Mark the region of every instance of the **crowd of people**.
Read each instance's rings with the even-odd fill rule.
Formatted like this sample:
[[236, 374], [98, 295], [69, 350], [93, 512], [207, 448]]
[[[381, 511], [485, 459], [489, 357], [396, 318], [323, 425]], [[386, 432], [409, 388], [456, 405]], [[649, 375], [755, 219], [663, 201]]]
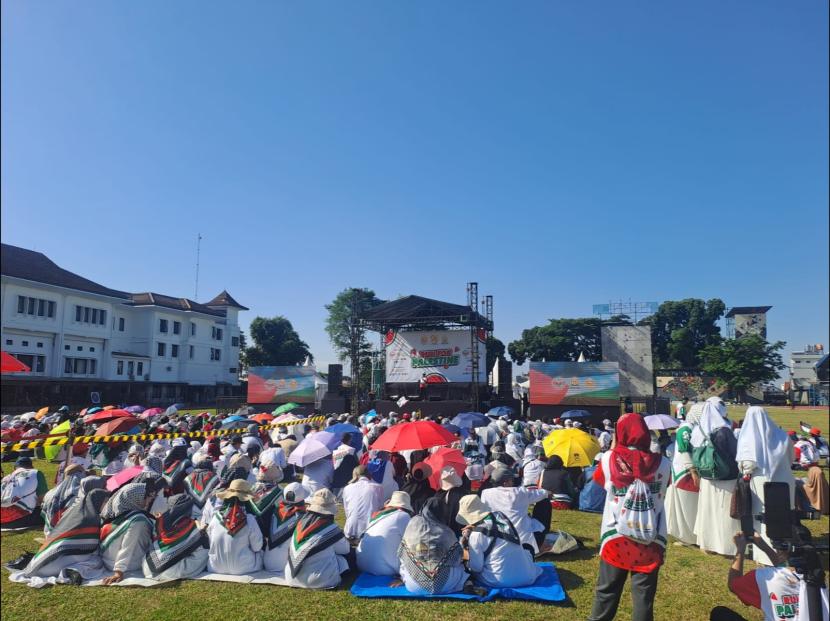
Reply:
[[[750, 406], [739, 428], [730, 423], [723, 401], [715, 397], [678, 412], [683, 418], [674, 435], [649, 431], [643, 416], [631, 412], [595, 428], [578, 420], [524, 421], [499, 418], [481, 426], [459, 429], [439, 419], [456, 437], [447, 445], [463, 454], [464, 465], [447, 464], [433, 470], [436, 447], [390, 453], [372, 447], [392, 426], [420, 419], [418, 413], [331, 417], [323, 423], [310, 425], [300, 420], [266, 431], [252, 421], [236, 435], [203, 438], [68, 445], [52, 490], [25, 450], [18, 455], [13, 472], [3, 478], [2, 528], [43, 527], [42, 547], [11, 562], [11, 580], [36, 586], [97, 580], [110, 585], [136, 574], [152, 580], [188, 579], [207, 572], [243, 576], [265, 571], [283, 576], [287, 585], [313, 589], [336, 588], [350, 568], [390, 578], [390, 586], [402, 585], [414, 594], [433, 595], [532, 585], [542, 572], [534, 559], [552, 550], [551, 525], [557, 511], [581, 510], [601, 513], [600, 563], [590, 620], [614, 619], [625, 582], [630, 579], [634, 619], [652, 619], [655, 593], [670, 534], [678, 545], [696, 546], [706, 552], [736, 557], [728, 584], [743, 602], [769, 612], [769, 602], [749, 583], [756, 578], [768, 593], [798, 599], [798, 578], [767, 535], [765, 523], [755, 520], [753, 533], [742, 533], [735, 500], [744, 498], [743, 514], [762, 514], [764, 482], [787, 483], [794, 506], [830, 513], [828, 484], [818, 463], [820, 431], [795, 439], [773, 422], [763, 408]], [[592, 436], [597, 455], [590, 466], [574, 466], [544, 450], [543, 439], [553, 431], [569, 427]], [[64, 408], [36, 422], [3, 417], [3, 441], [31, 438], [67, 421], [81, 434], [94, 432]], [[338, 446], [299, 469], [290, 455], [319, 432], [343, 423], [359, 431], [341, 433]], [[223, 424], [221, 415], [160, 416], [142, 423], [147, 432], [209, 431]], [[743, 558], [751, 541], [753, 560], [769, 568], [743, 575]], [[793, 467], [807, 470], [807, 481], [793, 477]], [[732, 612], [719, 607], [712, 614], [727, 620]], [[346, 518], [342, 529], [334, 519], [341, 507]]]

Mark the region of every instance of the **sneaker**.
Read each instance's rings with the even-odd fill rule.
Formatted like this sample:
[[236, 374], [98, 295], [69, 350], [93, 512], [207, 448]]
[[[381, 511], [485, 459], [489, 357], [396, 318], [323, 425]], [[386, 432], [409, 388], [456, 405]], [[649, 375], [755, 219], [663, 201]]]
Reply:
[[7, 568], [11, 570], [22, 570], [28, 565], [29, 561], [33, 558], [34, 554], [30, 552], [24, 552], [20, 556], [4, 565]]

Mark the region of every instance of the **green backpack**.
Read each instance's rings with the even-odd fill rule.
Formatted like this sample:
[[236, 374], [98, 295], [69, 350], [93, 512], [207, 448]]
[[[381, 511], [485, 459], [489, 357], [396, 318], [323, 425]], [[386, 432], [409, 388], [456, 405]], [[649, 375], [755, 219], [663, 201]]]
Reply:
[[704, 444], [694, 449], [692, 456], [693, 463], [701, 478], [713, 480], [727, 480], [732, 479], [732, 470], [711, 442], [707, 439]]

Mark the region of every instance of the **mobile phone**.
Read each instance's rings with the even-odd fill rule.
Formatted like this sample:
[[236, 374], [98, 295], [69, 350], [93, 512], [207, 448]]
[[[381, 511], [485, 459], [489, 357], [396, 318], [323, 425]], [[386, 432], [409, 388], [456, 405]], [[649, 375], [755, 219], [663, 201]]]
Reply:
[[764, 487], [764, 521], [766, 528], [766, 534], [769, 539], [776, 540], [791, 539], [793, 531], [792, 524], [792, 509], [790, 503], [790, 489], [788, 483], [778, 482], [765, 482]]

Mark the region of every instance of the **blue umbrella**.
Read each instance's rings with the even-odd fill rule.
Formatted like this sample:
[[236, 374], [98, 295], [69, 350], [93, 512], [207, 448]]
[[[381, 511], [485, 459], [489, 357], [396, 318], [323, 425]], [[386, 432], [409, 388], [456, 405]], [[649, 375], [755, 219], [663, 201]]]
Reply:
[[451, 423], [448, 423], [443, 425], [444, 428], [451, 433], [456, 434], [460, 434], [462, 430], [461, 429], [461, 428], [456, 425]]
[[591, 418], [592, 415], [587, 411], [583, 410], [571, 410], [564, 412], [561, 416], [562, 419], [572, 419], [587, 418]]
[[371, 409], [366, 413], [365, 418], [365, 422], [368, 422], [378, 416], [377, 412], [373, 409]]
[[359, 428], [353, 425], [346, 423], [338, 423], [324, 429], [325, 431], [336, 435], [339, 440], [342, 440], [343, 434], [347, 433], [351, 434], [350, 443], [348, 444], [357, 450], [361, 450], [363, 436]]
[[498, 406], [493, 408], [492, 408], [487, 412], [487, 416], [498, 418], [504, 416], [512, 417], [515, 416], [515, 411], [512, 407], [506, 406]]
[[222, 421], [222, 427], [227, 428], [235, 426], [245, 426], [249, 423], [257, 424], [255, 421], [251, 421], [246, 417], [238, 415], [232, 415]]
[[452, 425], [465, 429], [487, 426], [491, 421], [486, 415], [476, 412], [467, 412], [465, 413], [460, 413], [451, 420]]

